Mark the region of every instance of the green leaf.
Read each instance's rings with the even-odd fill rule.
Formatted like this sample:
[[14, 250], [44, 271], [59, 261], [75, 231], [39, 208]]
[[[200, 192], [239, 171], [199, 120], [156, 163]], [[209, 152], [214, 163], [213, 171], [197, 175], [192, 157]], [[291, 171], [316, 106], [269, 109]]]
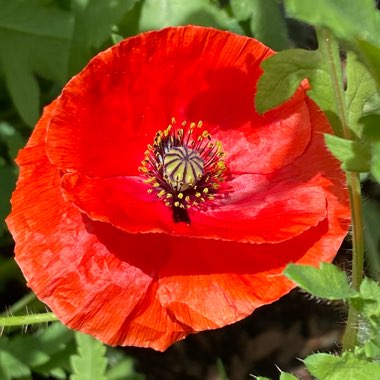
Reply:
[[334, 32], [337, 37], [344, 39], [356, 37], [368, 38], [376, 40], [380, 26], [380, 19], [373, 0], [363, 0], [359, 1], [345, 0], [318, 0], [318, 7], [314, 0], [285, 0], [285, 7], [287, 12], [290, 16], [319, 27], [326, 27]]
[[364, 105], [363, 114], [363, 116], [366, 116], [371, 114], [375, 114], [380, 115], [380, 93], [375, 93], [374, 95], [367, 99]]
[[380, 115], [375, 114], [371, 114], [364, 117], [360, 120], [364, 124], [363, 133], [363, 138], [370, 144], [371, 154], [371, 160], [370, 171], [376, 181], [380, 182]]
[[131, 357], [126, 356], [124, 352], [116, 348], [111, 347], [107, 347], [107, 356], [109, 367], [106, 373], [107, 380], [144, 380], [145, 376], [136, 372], [135, 367], [134, 369], [135, 360]]
[[25, 122], [30, 125], [34, 125], [39, 115], [39, 104], [40, 90], [34, 74], [38, 74], [43, 77], [63, 84], [66, 79], [68, 52], [73, 26], [72, 16], [56, 7], [44, 5], [38, 0], [0, 0], [0, 65], [4, 71], [6, 83], [12, 99], [18, 111]]
[[358, 50], [363, 62], [365, 63], [371, 73], [373, 77], [377, 82], [378, 90], [380, 90], [380, 46], [364, 40], [358, 40], [357, 42]]
[[380, 349], [379, 345], [375, 342], [371, 341], [367, 341], [363, 346], [364, 347], [360, 347], [360, 348], [367, 358], [373, 358], [378, 360], [380, 357]]
[[299, 379], [295, 376], [291, 374], [285, 372], [281, 372], [280, 379], [281, 380], [297, 380]]
[[285, 275], [303, 289], [315, 296], [331, 300], [349, 299], [357, 296], [357, 292], [349, 286], [346, 274], [333, 264], [321, 263], [319, 269], [311, 266], [303, 265], [288, 264], [284, 272]]
[[358, 61], [356, 55], [349, 51], [347, 54], [346, 66], [347, 86], [345, 93], [345, 99], [347, 111], [348, 125], [358, 138], [360, 138], [362, 134], [362, 123], [359, 123], [359, 119], [362, 117], [365, 106], [368, 101], [371, 100], [376, 93], [376, 83], [369, 73], [365, 66]]
[[23, 363], [19, 360], [11, 353], [4, 348], [0, 348], [0, 373], [3, 376], [0, 378], [5, 380], [10, 379], [24, 377], [30, 377], [31, 373], [30, 369]]
[[[51, 356], [58, 352], [62, 352], [73, 337], [73, 332], [59, 323], [55, 323], [47, 328], [39, 330], [38, 332], [32, 335], [18, 335], [7, 344], [7, 348], [14, 356], [27, 365], [32, 368], [44, 365], [49, 361]], [[33, 347], [33, 350], [28, 350], [24, 347]]]
[[378, 144], [377, 143], [375, 149], [372, 150], [372, 156], [371, 169], [371, 173], [377, 182], [380, 183], [380, 145]]
[[365, 276], [360, 286], [360, 297], [351, 300], [352, 304], [356, 308], [360, 315], [361, 319], [360, 339], [366, 343], [363, 347], [356, 347], [356, 352], [363, 353], [367, 356], [378, 359], [380, 356], [380, 338], [379, 334], [380, 324], [380, 287], [375, 281]]
[[230, 0], [230, 3], [233, 14], [238, 21], [242, 21], [247, 20], [252, 16], [254, 9], [254, 0]]
[[53, 376], [54, 378], [67, 380], [66, 373], [71, 371], [70, 358], [72, 356], [76, 353], [76, 348], [75, 339], [70, 339], [72, 340], [68, 341], [64, 348], [56, 352], [49, 355], [49, 360], [41, 365], [33, 367], [33, 371], [42, 375], [46, 377]]
[[380, 372], [380, 362], [373, 362], [357, 357], [352, 352], [344, 352], [341, 357], [322, 353], [309, 356], [304, 360], [305, 365], [312, 375], [322, 380], [372, 380], [377, 379]]
[[303, 79], [308, 78], [312, 89], [308, 91], [309, 96], [313, 99], [326, 114], [335, 131], [340, 130], [341, 126], [336, 110], [334, 95], [329, 74], [324, 62], [322, 62], [320, 51], [308, 51], [301, 49], [290, 49], [280, 52], [261, 63], [265, 73], [260, 78], [258, 84], [258, 91], [255, 100], [256, 109], [261, 113], [278, 106], [288, 99], [293, 95]]
[[129, 357], [125, 357], [115, 364], [111, 366], [111, 368], [107, 371], [106, 376], [107, 380], [135, 380], [139, 379], [143, 380], [143, 375], [136, 374], [134, 367], [134, 360]]
[[72, 44], [70, 49], [69, 72], [70, 76], [75, 74], [83, 68], [94, 54], [94, 49], [98, 50], [104, 42], [111, 38], [112, 30], [113, 25], [121, 22], [126, 13], [132, 9], [137, 0], [115, 0], [111, 1], [97, 0], [73, 0], [72, 7], [75, 17], [75, 24]]
[[232, 31], [243, 35], [243, 31], [235, 19], [230, 18], [224, 10], [217, 7], [208, 0], [194, 0], [190, 1], [176, 0], [145, 0], [142, 7], [139, 29], [143, 31], [155, 29], [160, 29], [169, 26], [185, 25], [190, 24], [196, 25], [209, 26], [221, 29]]
[[363, 142], [347, 140], [330, 134], [324, 134], [325, 142], [328, 148], [335, 157], [342, 162], [342, 168], [346, 170], [358, 172], [369, 172], [371, 165], [371, 150], [369, 145]]
[[5, 373], [5, 369], [3, 369], [2, 364], [2, 360], [0, 356], [0, 378], [4, 380], [11, 380], [11, 379], [10, 375], [6, 372]]
[[217, 360], [217, 367], [219, 378], [221, 380], [228, 380], [228, 377], [223, 363], [221, 359], [219, 357]]
[[265, 44], [275, 50], [283, 50], [289, 47], [290, 44], [284, 16], [281, 11], [279, 0], [252, 0], [253, 6], [253, 10], [250, 25], [254, 37], [258, 39]]
[[378, 32], [380, 29], [380, 12], [376, 9], [374, 0], [353, 1], [349, 0], [319, 0], [316, 8], [314, 0], [286, 0], [285, 3], [286, 10], [289, 15], [318, 27], [326, 27], [332, 31], [337, 37], [344, 40], [350, 44], [352, 49], [358, 52], [362, 61], [368, 68], [377, 82], [378, 87], [380, 90], [380, 41]]
[[262, 63], [262, 67], [264, 71], [258, 82], [258, 89], [255, 101], [256, 108], [258, 112], [263, 113], [273, 108], [278, 106], [288, 99], [293, 95], [303, 79], [313, 76], [313, 72], [319, 64], [320, 56], [317, 51], [308, 51], [301, 49], [290, 49], [279, 53], [269, 58]]
[[78, 332], [74, 335], [77, 342], [78, 351], [78, 355], [72, 356], [71, 362], [73, 369], [73, 375], [69, 378], [72, 380], [106, 380], [105, 373], [107, 362], [105, 355], [106, 351], [106, 347], [100, 342], [88, 335], [87, 335]]
[[368, 142], [372, 143], [376, 143], [380, 141], [380, 115], [376, 114], [368, 114], [360, 119], [360, 121], [363, 125], [363, 134], [364, 138], [366, 138]]
[[111, 39], [114, 45], [115, 44], [116, 44], [120, 42], [124, 39], [121, 35], [116, 33], [112, 33], [111, 38]]
[[362, 282], [360, 288], [360, 298], [364, 301], [361, 305], [360, 310], [367, 319], [370, 320], [374, 318], [380, 320], [380, 288], [378, 284], [373, 280], [367, 277], [365, 277]]

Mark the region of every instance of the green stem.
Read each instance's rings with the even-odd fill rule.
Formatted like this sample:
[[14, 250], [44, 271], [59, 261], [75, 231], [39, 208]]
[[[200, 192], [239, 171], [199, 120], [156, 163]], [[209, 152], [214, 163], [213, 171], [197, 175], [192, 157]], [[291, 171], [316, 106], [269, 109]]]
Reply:
[[[326, 29], [322, 29], [317, 31], [319, 47], [333, 86], [337, 113], [342, 125], [342, 133], [344, 138], [349, 139], [354, 138], [348, 122], [345, 100], [342, 69], [340, 63], [339, 52], [338, 45], [330, 32]], [[364, 249], [363, 220], [361, 200], [361, 196], [360, 179], [358, 173], [352, 172], [347, 172], [346, 175], [349, 193], [352, 221], [352, 241], [353, 245], [352, 260], [352, 285], [355, 290], [359, 290], [363, 275]], [[343, 338], [343, 350], [348, 350], [353, 349], [357, 341], [358, 313], [350, 302], [347, 325]]]
[[[355, 290], [359, 290], [363, 277], [364, 247], [363, 222], [363, 218], [361, 200], [361, 194], [360, 181], [358, 173], [351, 172], [347, 172], [347, 181], [349, 190], [352, 221], [352, 242], [353, 246], [352, 259], [352, 286]], [[353, 349], [357, 342], [357, 336], [359, 321], [359, 316], [357, 311], [354, 307], [352, 303], [349, 303], [348, 319], [344, 335], [342, 341], [342, 349], [345, 351]]]
[[360, 180], [358, 173], [348, 172], [347, 175], [349, 178], [348, 183], [350, 195], [350, 199], [352, 218], [352, 233], [353, 249], [352, 272], [352, 285], [355, 290], [359, 290], [363, 277], [364, 248], [363, 220], [362, 203]]
[[49, 322], [57, 321], [58, 320], [56, 316], [52, 313], [42, 313], [38, 314], [35, 314], [19, 316], [14, 316], [0, 317], [0, 326], [1, 328], [11, 326], [19, 326]]

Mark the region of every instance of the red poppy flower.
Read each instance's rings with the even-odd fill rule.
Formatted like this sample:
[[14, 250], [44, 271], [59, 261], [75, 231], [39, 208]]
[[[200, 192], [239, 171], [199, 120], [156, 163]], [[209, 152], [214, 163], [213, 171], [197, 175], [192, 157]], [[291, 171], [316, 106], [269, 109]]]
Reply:
[[295, 286], [281, 274], [288, 262], [316, 265], [321, 261], [332, 261], [348, 229], [349, 215], [344, 176], [335, 160], [324, 148], [323, 133], [331, 131], [326, 118], [306, 96], [303, 87], [286, 103], [262, 116], [255, 111], [253, 100], [262, 60], [275, 53], [256, 40], [208, 28], [188, 26], [147, 33], [128, 39], [96, 56], [85, 69], [67, 84], [59, 98], [46, 108], [27, 145], [19, 154], [20, 178], [12, 198], [13, 210], [7, 221], [16, 242], [16, 259], [34, 292], [68, 326], [93, 335], [110, 345], [137, 345], [162, 350], [190, 333], [218, 328], [242, 319], [258, 307], [276, 300]]

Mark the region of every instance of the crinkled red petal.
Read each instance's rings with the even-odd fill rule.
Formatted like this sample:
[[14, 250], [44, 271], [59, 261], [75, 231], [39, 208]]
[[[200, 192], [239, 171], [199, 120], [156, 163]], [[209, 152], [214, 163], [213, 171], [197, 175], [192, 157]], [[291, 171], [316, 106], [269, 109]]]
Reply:
[[[285, 168], [278, 174], [277, 181], [296, 177], [308, 183], [313, 183], [324, 188], [327, 200], [327, 218], [317, 226], [290, 240], [277, 244], [265, 244], [257, 245], [194, 239], [192, 244], [193, 252], [191, 260], [186, 260], [185, 254], [172, 255], [161, 272], [160, 289], [159, 294], [161, 302], [183, 322], [200, 330], [207, 328], [216, 328], [224, 325], [230, 320], [239, 320], [239, 315], [248, 315], [252, 309], [274, 301], [291, 289], [294, 285], [281, 274], [289, 262], [318, 266], [321, 261], [331, 262], [349, 228], [350, 216], [345, 179], [338, 162], [325, 149], [323, 133], [332, 133], [325, 117], [312, 101], [308, 101], [313, 129], [311, 143], [306, 152], [292, 165]], [[211, 253], [207, 256], [200, 257], [203, 249], [208, 249]]]
[[[127, 234], [105, 223], [91, 221], [63, 198], [60, 189], [61, 180], [57, 169], [52, 166], [45, 155], [44, 131], [55, 106], [47, 109], [28, 145], [20, 154], [21, 176], [12, 200], [13, 210], [7, 222], [16, 240], [16, 258], [32, 288], [40, 299], [47, 303], [62, 321], [72, 327], [91, 334], [110, 344], [146, 346], [161, 350], [192, 332], [223, 326], [241, 319], [250, 314], [256, 307], [272, 302], [295, 286], [281, 275], [286, 264], [291, 261], [314, 265], [322, 261], [331, 261], [348, 229], [349, 217], [346, 192], [342, 185], [344, 179], [336, 161], [325, 152], [322, 133], [329, 131], [326, 120], [311, 103], [313, 125], [318, 126], [307, 152], [291, 167], [285, 168], [282, 177], [296, 175], [325, 189], [328, 206], [328, 218], [294, 239], [278, 244], [250, 244], [207, 239], [194, 239], [175, 237], [163, 234]], [[319, 170], [320, 175], [309, 175], [308, 168]]]
[[179, 28], [169, 28], [159, 32], [150, 32], [128, 39], [96, 56], [85, 69], [65, 86], [48, 129], [47, 148], [49, 159], [61, 169], [78, 171], [89, 176], [102, 177], [136, 175], [147, 145], [152, 143], [155, 133], [166, 128], [173, 116], [180, 122], [202, 120], [213, 136], [223, 142], [230, 170], [235, 172], [258, 173], [268, 173], [291, 162], [303, 152], [310, 139], [310, 126], [304, 91], [299, 91], [288, 103], [260, 117], [255, 110], [253, 101], [257, 81], [262, 72], [259, 66], [264, 59], [274, 53], [256, 40], [209, 28], [195, 27]]
[[[121, 240], [104, 243], [96, 234], [97, 226], [68, 202], [64, 201], [60, 188], [61, 179], [58, 170], [47, 160], [44, 140], [46, 128], [55, 106], [54, 103], [46, 109], [33, 134], [26, 148], [20, 152], [18, 159], [21, 169], [17, 188], [12, 197], [13, 211], [7, 219], [7, 224], [16, 241], [16, 260], [20, 266], [30, 286], [39, 298], [45, 302], [63, 322], [72, 327], [96, 336], [105, 342], [111, 344], [126, 344], [151, 347], [162, 350], [175, 341], [182, 338], [193, 330], [185, 328], [177, 321], [159, 304], [157, 296], [157, 270], [154, 254], [159, 249], [159, 257], [167, 254], [165, 246], [157, 247], [155, 239], [138, 239], [136, 235], [127, 235], [118, 231], [117, 235]], [[140, 266], [128, 260], [128, 255], [135, 256], [141, 249], [146, 257], [150, 256], [150, 268]], [[128, 253], [126, 257], [122, 257], [124, 251]], [[105, 232], [111, 228], [106, 225]]]
[[[277, 169], [266, 176], [268, 183], [256, 177], [257, 191], [268, 189], [267, 196], [279, 203], [276, 209], [286, 213], [298, 227], [293, 232], [291, 225], [275, 222], [270, 202], [263, 200], [263, 223], [285, 228], [280, 232], [260, 231], [269, 242], [255, 244], [204, 238], [195, 238], [164, 233], [128, 233], [94, 216], [92, 207], [85, 214], [71, 202], [75, 194], [67, 185], [76, 185], [96, 174], [103, 181], [116, 175], [135, 175], [133, 171], [126, 173], [119, 160], [130, 159], [126, 165], [132, 168], [141, 140], [149, 140], [156, 126], [136, 119], [136, 130], [130, 120], [124, 126], [116, 115], [110, 114], [109, 133], [103, 132], [107, 116], [96, 110], [103, 103], [93, 100], [113, 82], [118, 96], [123, 93], [118, 87], [119, 72], [142, 65], [140, 58], [134, 63], [127, 60], [125, 68], [113, 57], [119, 55], [123, 60], [134, 51], [139, 58], [141, 45], [152, 55], [152, 72], [143, 80], [153, 85], [155, 76], [162, 91], [166, 90], [156, 68], [163, 58], [154, 48], [168, 46], [170, 40], [177, 50], [179, 41], [197, 46], [193, 53], [201, 57], [200, 50], [217, 66], [231, 53], [243, 68], [257, 67], [263, 56], [271, 53], [255, 41], [208, 29], [188, 27], [153, 33], [154, 47], [147, 37], [139, 37], [106, 52], [90, 64], [89, 68], [71, 83], [60, 99], [46, 109], [27, 146], [19, 153], [20, 177], [12, 199], [12, 212], [6, 221], [16, 241], [16, 259], [35, 294], [47, 304], [62, 321], [71, 327], [93, 335], [110, 344], [145, 346], [162, 350], [188, 334], [233, 323], [247, 316], [257, 307], [275, 301], [295, 286], [281, 274], [287, 263], [292, 262], [314, 265], [333, 259], [349, 227], [349, 209], [344, 176], [337, 161], [328, 153], [324, 145], [323, 134], [331, 131], [324, 116], [310, 100], [297, 97], [284, 106], [296, 112], [305, 105], [312, 133], [301, 137], [306, 144], [290, 154], [286, 166], [277, 162], [262, 167]], [[168, 97], [169, 105], [183, 104], [178, 92], [172, 98], [169, 91], [162, 96], [155, 90], [146, 98], [153, 101], [141, 105], [142, 94], [136, 91], [136, 102], [106, 95], [104, 104], [107, 110], [120, 111], [119, 105], [125, 104], [127, 117], [135, 104], [138, 110], [155, 109], [170, 117], [169, 109], [149, 96]], [[126, 193], [132, 211], [148, 212], [140, 204], [150, 204], [150, 213], [160, 213], [158, 228], [168, 225], [169, 214], [161, 213], [162, 205], [139, 190], [140, 182], [135, 180], [136, 191], [132, 200], [131, 185]], [[243, 187], [243, 182], [236, 185], [231, 204], [226, 204], [225, 209], [238, 224], [237, 209], [254, 196], [252, 186]], [[187, 55], [171, 56], [169, 47], [167, 59], [174, 63], [189, 60], [189, 73], [197, 77], [194, 61]], [[200, 228], [194, 221], [198, 216], [199, 224], [208, 223], [213, 213], [222, 211], [210, 210], [202, 214], [193, 214], [193, 229]], [[232, 128], [240, 128], [244, 136], [246, 125], [227, 112], [226, 117]], [[197, 116], [201, 102], [192, 108], [185, 108], [175, 117]], [[180, 77], [180, 83], [189, 85], [189, 93], [196, 94], [191, 78]], [[211, 113], [205, 113], [216, 134], [222, 134], [223, 128], [214, 124]], [[84, 81], [83, 94], [77, 86], [91, 72], [97, 80]], [[289, 135], [296, 141], [298, 125], [289, 124]], [[202, 50], [202, 46], [219, 48], [223, 56]], [[299, 208], [304, 206], [312, 222], [303, 221]], [[131, 135], [135, 141], [128, 140], [129, 155], [120, 139]], [[89, 121], [96, 121], [98, 116], [100, 125], [91, 131]], [[90, 107], [94, 113], [93, 120], [82, 108]], [[209, 105], [217, 115], [223, 113], [210, 101]], [[146, 88], [146, 83], [135, 83], [136, 90]], [[99, 203], [106, 202], [111, 194], [104, 193]], [[100, 76], [108, 73], [110, 66], [114, 67], [107, 80]], [[150, 214], [151, 232], [157, 228]], [[290, 185], [294, 191], [294, 200], [288, 195]], [[129, 84], [123, 82], [119, 85], [129, 91]], [[244, 179], [236, 170], [234, 179]], [[256, 213], [253, 201], [249, 212]], [[222, 97], [218, 101], [229, 110]], [[194, 40], [197, 33], [203, 45]], [[222, 220], [213, 223], [221, 229]], [[281, 198], [276, 189], [285, 190]], [[90, 88], [96, 89], [93, 97], [89, 93]], [[275, 120], [277, 111], [273, 111], [270, 117]], [[151, 118], [157, 112], [143, 114]], [[212, 66], [209, 66], [209, 76], [213, 75]], [[259, 156], [259, 161], [272, 159]], [[135, 177], [128, 177], [130, 186]], [[166, 71], [173, 73], [169, 63]], [[66, 187], [63, 195], [62, 182]]]
[[171, 209], [165, 206], [161, 199], [146, 193], [146, 186], [140, 177], [92, 178], [81, 176], [77, 172], [64, 174], [62, 183], [66, 199], [71, 201], [94, 220], [108, 222], [127, 232], [158, 232], [184, 236], [229, 240], [253, 243], [274, 243], [290, 239], [315, 226], [326, 217], [326, 200], [323, 188], [296, 181], [270, 182], [262, 176], [254, 175], [241, 175], [229, 182], [230, 196], [212, 207], [189, 210], [191, 225], [173, 222]]

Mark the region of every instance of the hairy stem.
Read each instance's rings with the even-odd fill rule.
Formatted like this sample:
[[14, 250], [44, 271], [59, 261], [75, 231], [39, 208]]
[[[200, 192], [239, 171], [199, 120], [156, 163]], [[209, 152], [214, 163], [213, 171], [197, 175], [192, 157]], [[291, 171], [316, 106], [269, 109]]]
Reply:
[[[336, 108], [342, 127], [343, 137], [347, 139], [353, 139], [353, 135], [348, 122], [344, 90], [342, 69], [340, 63], [339, 51], [337, 43], [331, 33], [328, 30], [322, 29], [317, 31], [319, 47], [328, 71], [334, 91], [335, 97]], [[359, 290], [363, 275], [364, 249], [363, 222], [360, 181], [358, 173], [352, 172], [347, 172], [346, 175], [349, 193], [352, 221], [352, 241], [353, 245], [352, 260], [352, 285], [355, 290]], [[350, 302], [347, 326], [343, 338], [343, 350], [350, 350], [355, 346], [357, 339], [358, 313]]]
[[0, 328], [11, 326], [20, 326], [34, 324], [49, 322], [57, 321], [58, 320], [56, 316], [52, 313], [42, 313], [38, 314], [35, 314], [19, 316], [14, 316], [0, 317]]

